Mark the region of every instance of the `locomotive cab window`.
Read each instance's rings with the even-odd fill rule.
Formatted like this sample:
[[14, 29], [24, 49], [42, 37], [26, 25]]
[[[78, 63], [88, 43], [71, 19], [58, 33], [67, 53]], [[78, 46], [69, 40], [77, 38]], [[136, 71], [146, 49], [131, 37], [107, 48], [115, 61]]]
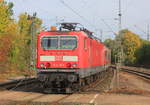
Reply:
[[45, 49], [58, 49], [58, 37], [43, 37], [41, 41], [42, 48]]
[[76, 36], [49, 36], [47, 37], [43, 37], [41, 40], [41, 47], [44, 49], [73, 49], [77, 48], [77, 40]]
[[60, 49], [75, 49], [77, 46], [77, 40], [75, 36], [60, 36]]

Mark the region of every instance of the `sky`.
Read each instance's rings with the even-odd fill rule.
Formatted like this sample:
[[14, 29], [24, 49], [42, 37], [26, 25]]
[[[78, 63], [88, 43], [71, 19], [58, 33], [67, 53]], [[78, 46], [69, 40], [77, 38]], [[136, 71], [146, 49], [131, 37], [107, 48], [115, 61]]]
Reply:
[[[21, 13], [26, 12], [30, 14], [32, 14], [37, 11], [37, 16], [43, 20], [43, 26], [44, 26], [48, 29], [50, 29], [50, 26], [55, 25], [57, 24], [55, 23], [66, 22], [75, 22], [80, 23], [87, 28], [97, 34], [98, 37], [100, 37], [100, 33], [102, 32], [103, 37], [103, 40], [109, 38], [114, 38], [114, 36], [113, 32], [118, 32], [118, 16], [119, 0], [5, 0], [14, 3], [14, 9], [13, 7], [14, 13], [14, 18], [18, 19], [18, 17]], [[143, 38], [146, 39], [146, 34], [143, 32], [147, 32], [147, 26], [150, 22], [150, 12], [149, 14], [150, 6], [150, 0], [121, 0], [122, 8], [122, 27], [123, 29], [127, 28], [132, 31], [138, 34]]]

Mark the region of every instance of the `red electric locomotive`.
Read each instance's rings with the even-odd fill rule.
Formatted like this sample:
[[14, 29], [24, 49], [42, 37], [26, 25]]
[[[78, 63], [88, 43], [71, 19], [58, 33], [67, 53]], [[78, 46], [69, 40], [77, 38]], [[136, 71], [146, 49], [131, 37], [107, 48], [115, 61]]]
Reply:
[[107, 69], [110, 64], [110, 50], [107, 48], [105, 46], [99, 39], [93, 36], [91, 32], [90, 32], [84, 28], [77, 28], [77, 23], [62, 23], [60, 29], [56, 30], [53, 26], [51, 31], [46, 32], [42, 32], [38, 35], [37, 50], [37, 62], [38, 78], [41, 82], [42, 86], [45, 87], [45, 90], [52, 91], [61, 91], [63, 90], [69, 93], [76, 89], [78, 89], [91, 81], [93, 81], [97, 74], [99, 74]]

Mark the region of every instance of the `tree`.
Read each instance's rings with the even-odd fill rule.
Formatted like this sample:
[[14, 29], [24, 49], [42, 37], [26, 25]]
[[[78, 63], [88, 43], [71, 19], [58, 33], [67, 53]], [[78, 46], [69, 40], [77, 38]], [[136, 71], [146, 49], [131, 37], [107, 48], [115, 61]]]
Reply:
[[121, 44], [123, 48], [124, 54], [123, 53], [124, 57], [124, 60], [123, 60], [125, 64], [135, 64], [137, 60], [136, 54], [136, 50], [140, 48], [142, 44], [140, 37], [134, 33], [126, 29], [125, 30], [121, 30], [119, 36], [118, 34], [114, 40], [109, 39], [105, 40], [105, 43], [107, 47], [111, 49], [112, 58], [112, 62], [115, 62], [116, 58], [117, 56], [118, 58], [118, 52], [121, 46], [119, 45], [118, 44], [118, 43], [116, 42], [121, 41]]
[[13, 9], [12, 11], [13, 5], [13, 3], [8, 3], [3, 0], [0, 0], [0, 33], [4, 33], [7, 32], [7, 28], [12, 22], [13, 24], [13, 21], [11, 17], [13, 14]]
[[116, 44], [115, 40], [110, 39], [106, 39], [104, 42], [105, 45], [110, 49], [111, 49], [111, 59], [112, 63], [115, 63], [116, 58], [117, 54], [117, 49], [116, 51], [117, 47], [114, 45]]
[[[11, 45], [12, 41], [10, 37], [8, 36], [10, 35], [5, 35], [0, 37], [0, 44], [1, 42], [0, 46], [0, 50], [1, 48], [0, 53], [0, 67], [3, 67], [4, 70], [6, 67], [6, 65], [9, 60], [9, 56], [8, 56], [11, 49]], [[1, 70], [1, 69], [0, 68], [0, 70]]]
[[150, 42], [145, 40], [142, 40], [142, 45], [136, 52], [137, 62], [135, 62], [139, 65], [140, 63], [140, 65], [149, 66], [150, 68], [149, 64], [150, 66]]
[[[33, 20], [31, 18], [33, 17], [31, 16], [30, 15], [26, 13], [22, 13], [19, 17], [18, 26], [19, 26], [20, 40], [19, 48], [20, 52], [19, 55], [20, 53], [20, 62], [22, 62], [22, 65], [20, 65], [20, 68], [23, 69], [25, 68], [26, 69], [28, 68], [30, 64], [31, 49], [31, 45], [32, 31], [34, 30], [31, 30], [33, 26]], [[42, 20], [37, 17], [35, 17], [34, 25], [35, 33], [37, 36], [37, 33], [41, 31], [42, 27]], [[34, 37], [36, 38], [36, 36]]]
[[[18, 26], [19, 24], [20, 34], [29, 35], [27, 36], [31, 35], [31, 29], [30, 31], [32, 23], [31, 16], [30, 15], [26, 13], [22, 13], [19, 17]], [[35, 21], [36, 31], [39, 32], [41, 30], [42, 26], [41, 27], [42, 23], [42, 20], [37, 17], [36, 16]]]
[[137, 60], [135, 53], [136, 53], [136, 50], [140, 48], [142, 44], [140, 37], [134, 33], [128, 30], [122, 30], [123, 39], [122, 40], [123, 47], [125, 56], [125, 63], [130, 64], [135, 64]]
[[[17, 72], [23, 70], [28, 71], [28, 68], [30, 63], [30, 59], [31, 53], [30, 54], [31, 44], [32, 32], [31, 28], [33, 27], [33, 21], [28, 17], [32, 17], [27, 13], [22, 13], [19, 17], [19, 21], [16, 21], [16, 20], [12, 18], [13, 14], [13, 3], [9, 2], [7, 2], [4, 0], [0, 0], [0, 67], [2, 67], [4, 68], [0, 69], [2, 72], [7, 71], [15, 70], [15, 72]], [[41, 31], [42, 27], [42, 20], [37, 17], [35, 17], [35, 22], [34, 20], [35, 25], [34, 25], [36, 30], [35, 34], [37, 35], [37, 33]], [[36, 39], [36, 36], [35, 37]]]

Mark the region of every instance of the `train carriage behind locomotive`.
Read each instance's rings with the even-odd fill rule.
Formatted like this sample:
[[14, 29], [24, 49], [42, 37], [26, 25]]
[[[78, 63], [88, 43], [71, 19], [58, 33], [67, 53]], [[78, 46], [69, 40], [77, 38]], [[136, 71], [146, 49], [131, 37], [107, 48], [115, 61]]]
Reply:
[[37, 50], [37, 68], [39, 72], [38, 75], [38, 79], [43, 83], [45, 87], [52, 88], [64, 88], [64, 89], [72, 87], [74, 83], [79, 83], [81, 79], [83, 79], [92, 75], [94, 75], [107, 69], [107, 68], [110, 64], [110, 50], [107, 48], [105, 46], [101, 41], [92, 35], [92, 33], [82, 27], [80, 30], [76, 30], [76, 23], [63, 23], [62, 25], [61, 23], [61, 28], [67, 29], [69, 30], [61, 30], [63, 29], [58, 30], [54, 30], [47, 32], [42, 32], [38, 35]]

